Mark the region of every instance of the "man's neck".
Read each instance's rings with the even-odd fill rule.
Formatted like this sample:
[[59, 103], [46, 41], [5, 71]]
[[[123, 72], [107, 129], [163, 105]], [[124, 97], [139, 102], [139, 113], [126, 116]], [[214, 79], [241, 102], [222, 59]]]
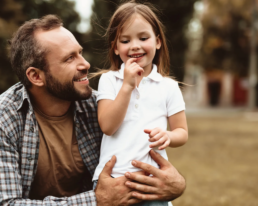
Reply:
[[57, 98], [48, 93], [46, 93], [43, 91], [38, 91], [30, 90], [29, 92], [30, 96], [33, 106], [37, 107], [40, 111], [49, 116], [55, 117], [62, 116], [67, 112], [71, 104], [71, 102]]

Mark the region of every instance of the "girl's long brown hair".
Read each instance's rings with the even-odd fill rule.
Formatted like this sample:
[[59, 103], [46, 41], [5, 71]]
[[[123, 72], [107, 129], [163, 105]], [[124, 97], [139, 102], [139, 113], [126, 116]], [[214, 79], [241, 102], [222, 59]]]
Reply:
[[107, 60], [110, 66], [109, 70], [99, 70], [98, 72], [90, 74], [90, 78], [98, 76], [110, 70], [114, 71], [118, 71], [122, 63], [123, 63], [119, 56], [115, 54], [114, 50], [115, 50], [117, 40], [121, 32], [126, 21], [130, 19], [134, 14], [139, 14], [148, 21], [151, 25], [156, 36], [160, 38], [161, 44], [161, 49], [157, 50], [154, 58], [153, 63], [157, 65], [158, 71], [162, 76], [169, 76], [170, 61], [168, 49], [164, 32], [164, 26], [158, 18], [155, 12], [159, 12], [153, 5], [149, 3], [145, 3], [141, 4], [134, 1], [130, 1], [119, 6], [111, 18], [109, 25], [105, 34], [108, 42], [108, 56]]

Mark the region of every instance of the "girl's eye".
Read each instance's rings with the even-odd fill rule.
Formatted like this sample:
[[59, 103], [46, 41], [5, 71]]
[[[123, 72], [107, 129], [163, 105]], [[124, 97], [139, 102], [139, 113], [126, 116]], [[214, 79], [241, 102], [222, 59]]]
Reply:
[[121, 43], [125, 44], [129, 42], [129, 40], [122, 40]]
[[144, 38], [140, 38], [141, 41], [145, 41], [149, 38], [145, 37]]

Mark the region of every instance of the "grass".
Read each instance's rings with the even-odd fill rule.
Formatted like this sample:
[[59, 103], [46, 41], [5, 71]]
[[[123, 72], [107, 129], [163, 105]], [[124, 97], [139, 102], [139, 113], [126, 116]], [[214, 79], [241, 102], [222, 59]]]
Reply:
[[187, 144], [182, 147], [176, 148], [171, 148], [167, 149], [170, 162], [181, 172], [186, 179], [187, 183], [187, 187], [185, 193], [179, 198], [173, 201], [173, 206], [191, 206], [195, 205], [200, 206], [258, 206], [258, 121], [248, 121], [240, 114], [236, 115], [215, 117], [188, 116], [189, 138]]

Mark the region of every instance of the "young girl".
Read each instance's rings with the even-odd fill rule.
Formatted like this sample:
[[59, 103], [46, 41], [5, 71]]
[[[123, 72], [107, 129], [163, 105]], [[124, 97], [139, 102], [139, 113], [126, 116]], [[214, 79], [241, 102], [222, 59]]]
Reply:
[[[98, 118], [100, 126], [104, 134], [101, 146], [100, 162], [94, 174], [93, 181], [97, 180], [105, 164], [115, 155], [117, 159], [111, 175], [116, 178], [123, 175], [127, 172], [135, 172], [139, 170], [131, 165], [131, 160], [138, 160], [159, 167], [155, 161], [149, 156], [149, 150], [154, 149], [167, 159], [165, 148], [169, 146], [176, 147], [183, 145], [187, 140], [188, 136], [184, 102], [177, 82], [168, 77], [169, 71], [169, 58], [168, 51], [164, 34], [162, 30], [163, 26], [155, 14], [149, 6], [142, 4], [135, 3], [131, 1], [120, 6], [116, 11], [112, 17], [107, 31], [109, 47], [109, 56], [111, 63], [111, 71], [103, 74], [100, 79], [98, 90]], [[142, 203], [140, 205], [168, 205], [168, 202], [159, 201]], [[167, 131], [167, 122], [168, 120], [171, 131]]]

